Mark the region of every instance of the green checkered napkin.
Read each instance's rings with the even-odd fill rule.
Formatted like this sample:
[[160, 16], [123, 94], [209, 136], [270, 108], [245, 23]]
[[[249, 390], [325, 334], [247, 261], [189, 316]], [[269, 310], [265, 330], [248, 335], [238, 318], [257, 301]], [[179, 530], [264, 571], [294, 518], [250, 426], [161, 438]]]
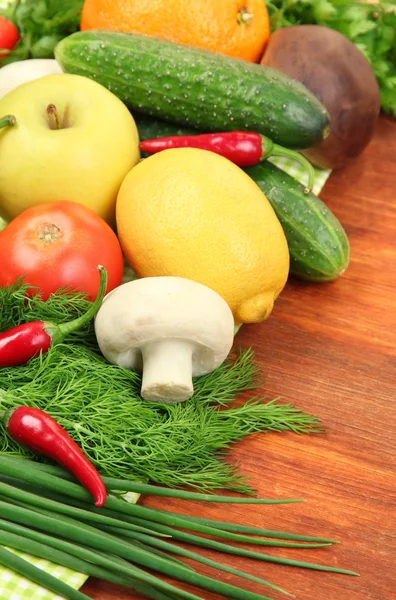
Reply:
[[[284, 157], [272, 157], [267, 160], [279, 168], [283, 170], [296, 179], [305, 186], [308, 182], [308, 177], [304, 168], [300, 162]], [[329, 176], [332, 170], [321, 169], [314, 167], [315, 177], [315, 182], [312, 191], [314, 194], [318, 196]]]
[[[0, 568], [0, 599], [5, 600], [63, 600], [62, 598], [4, 568]], [[88, 577], [42, 559], [38, 559], [28, 555], [14, 551], [18, 554], [29, 560], [34, 564], [73, 587], [77, 589], [81, 587]], [[271, 162], [282, 169], [305, 185], [307, 184], [307, 176], [301, 164], [297, 161], [282, 157], [270, 158]], [[319, 169], [315, 168], [315, 184], [312, 191], [318, 196], [331, 172], [330, 170]], [[6, 224], [0, 219], [0, 230]], [[138, 498], [134, 498], [130, 501], [136, 501]]]
[[[0, 568], [0, 598], [3, 600], [63, 600], [63, 598], [37, 585], [5, 568]], [[41, 569], [66, 583], [75, 589], [79, 589], [87, 579], [87, 576], [76, 572], [43, 559], [36, 558], [24, 553], [8, 548], [11, 551], [34, 564]]]

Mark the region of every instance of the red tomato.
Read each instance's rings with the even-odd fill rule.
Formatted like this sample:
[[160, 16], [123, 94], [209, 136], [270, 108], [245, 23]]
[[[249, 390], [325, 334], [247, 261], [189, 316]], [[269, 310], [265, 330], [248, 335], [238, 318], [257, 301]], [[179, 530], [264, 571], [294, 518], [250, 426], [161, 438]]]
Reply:
[[99, 285], [98, 265], [103, 265], [108, 273], [107, 293], [121, 284], [124, 264], [122, 252], [117, 236], [107, 223], [89, 208], [73, 202], [64, 201], [37, 205], [24, 211], [10, 222], [0, 233], [0, 254], [3, 258], [0, 273], [0, 287], [12, 284], [18, 277], [24, 277], [24, 282], [40, 289], [42, 298], [46, 300], [51, 293], [63, 287], [83, 292], [92, 300], [96, 298]]
[[1, 54], [1, 50], [12, 50], [18, 42], [19, 38], [19, 34], [18, 30], [15, 25], [4, 17], [0, 15], [0, 56]]

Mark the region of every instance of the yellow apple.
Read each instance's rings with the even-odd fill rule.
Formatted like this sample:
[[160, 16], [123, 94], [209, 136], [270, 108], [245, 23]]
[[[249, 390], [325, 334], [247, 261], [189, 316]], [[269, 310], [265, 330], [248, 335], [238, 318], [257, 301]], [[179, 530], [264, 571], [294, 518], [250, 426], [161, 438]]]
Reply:
[[23, 84], [6, 94], [0, 101], [0, 120], [7, 115], [13, 115], [16, 121], [14, 126], [5, 126], [0, 129], [0, 217], [10, 220], [27, 208], [36, 204], [64, 200], [78, 202], [92, 209], [109, 223], [114, 224], [116, 199], [119, 188], [125, 176], [140, 159], [138, 131], [134, 119], [122, 101], [100, 84], [83, 76], [68, 74], [51, 74]]

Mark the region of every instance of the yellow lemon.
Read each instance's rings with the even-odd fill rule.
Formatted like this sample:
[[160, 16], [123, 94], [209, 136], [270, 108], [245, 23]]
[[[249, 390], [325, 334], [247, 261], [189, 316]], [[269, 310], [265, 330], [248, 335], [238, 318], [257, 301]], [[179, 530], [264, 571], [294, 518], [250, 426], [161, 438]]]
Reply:
[[139, 277], [172, 275], [191, 279], [210, 287], [222, 296], [231, 308], [236, 323], [258, 322], [267, 318], [271, 312], [274, 301], [285, 285], [289, 269], [289, 254], [287, 242], [281, 225], [269, 202], [254, 181], [241, 169], [227, 159], [209, 151], [190, 148], [164, 150], [140, 162], [126, 176], [119, 191], [116, 204], [116, 215], [118, 236], [128, 263]]

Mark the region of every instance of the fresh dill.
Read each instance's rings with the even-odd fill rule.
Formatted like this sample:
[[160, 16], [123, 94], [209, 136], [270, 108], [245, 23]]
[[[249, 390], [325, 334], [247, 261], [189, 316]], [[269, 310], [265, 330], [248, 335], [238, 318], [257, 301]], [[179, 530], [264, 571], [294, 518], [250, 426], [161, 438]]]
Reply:
[[[232, 444], [255, 432], [290, 431], [298, 433], [317, 433], [322, 429], [316, 418], [276, 399], [267, 402], [265, 397], [234, 401], [245, 392], [255, 390], [261, 383], [260, 374], [251, 349], [239, 351], [227, 362], [209, 375], [194, 378], [195, 394], [189, 401], [174, 405], [143, 401], [140, 396], [141, 377], [138, 373], [107, 363], [95, 343], [92, 325], [51, 350], [21, 366], [0, 369], [0, 404], [2, 409], [24, 404], [45, 410], [63, 426], [95, 465], [106, 475], [119, 478], [144, 480], [171, 487], [191, 486], [204, 492], [222, 488], [247, 493], [254, 493], [245, 477], [235, 466], [225, 459]], [[36, 294], [28, 299], [22, 280], [10, 287], [0, 289], [0, 331], [28, 320], [40, 319], [64, 322], [86, 311], [87, 300], [80, 294], [53, 294], [45, 303]], [[0, 452], [43, 460], [11, 439], [0, 425]]]

